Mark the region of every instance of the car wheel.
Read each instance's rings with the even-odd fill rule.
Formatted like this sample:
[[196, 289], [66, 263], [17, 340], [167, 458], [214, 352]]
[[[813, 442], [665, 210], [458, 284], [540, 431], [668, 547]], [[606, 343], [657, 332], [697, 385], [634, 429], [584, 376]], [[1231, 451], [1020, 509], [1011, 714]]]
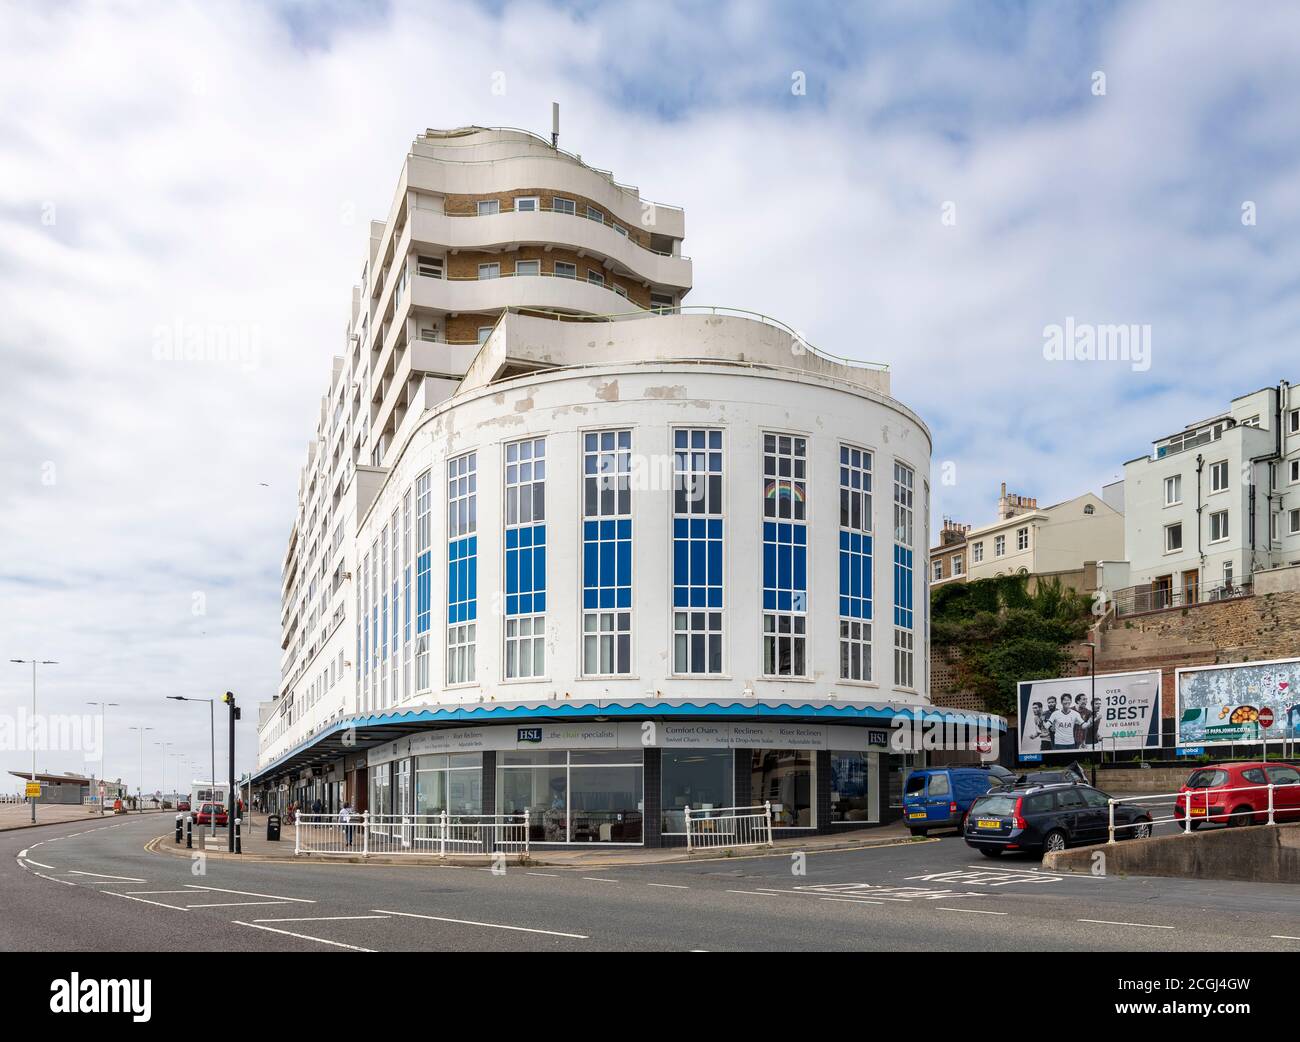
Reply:
[[1044, 853], [1062, 851], [1066, 849], [1067, 843], [1065, 833], [1059, 830], [1052, 830], [1044, 837], [1042, 849]]
[[914, 837], [925, 837], [927, 834], [927, 830], [923, 828], [909, 828], [910, 834]]
[[1129, 830], [1131, 837], [1137, 839], [1143, 839], [1150, 838], [1152, 831], [1152, 826], [1149, 820], [1139, 820], [1134, 824], [1133, 828]]
[[1204, 822], [1198, 820], [1194, 820], [1189, 823], [1190, 831], [1197, 831], [1203, 826]]
[[1243, 827], [1254, 824], [1253, 808], [1244, 805], [1234, 809], [1232, 816], [1229, 821], [1230, 827]]
[[1000, 857], [1003, 852], [1002, 848], [994, 848], [984, 847], [980, 849], [982, 854], [987, 857], [992, 858]]

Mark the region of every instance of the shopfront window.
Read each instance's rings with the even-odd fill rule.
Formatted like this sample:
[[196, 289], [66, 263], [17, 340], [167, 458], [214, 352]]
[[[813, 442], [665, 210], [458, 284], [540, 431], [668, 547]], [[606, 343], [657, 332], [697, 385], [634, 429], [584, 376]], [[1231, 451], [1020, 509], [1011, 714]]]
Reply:
[[394, 807], [392, 813], [399, 815], [409, 814], [411, 807], [412, 761], [409, 757], [396, 763], [394, 770], [395, 778], [394, 787]]
[[[391, 764], [386, 763], [369, 768], [369, 809], [372, 820], [393, 814], [393, 809], [391, 786]], [[375, 832], [381, 831], [377, 826]]]
[[539, 842], [589, 842], [642, 843], [643, 764], [641, 751], [581, 751], [565, 752], [509, 752], [501, 754], [497, 775], [498, 808], [502, 814], [530, 813], [530, 839]]
[[865, 822], [875, 820], [871, 804], [871, 789], [874, 775], [876, 754], [852, 751], [831, 751], [831, 822]]
[[482, 755], [478, 753], [420, 755], [416, 760], [415, 773], [415, 813], [422, 818], [436, 816], [445, 811], [451, 816], [477, 816], [482, 814]]
[[759, 749], [753, 751], [751, 763], [751, 789], [755, 805], [769, 801], [772, 805], [772, 820], [775, 828], [810, 828], [816, 825], [813, 800], [814, 753], [810, 750]]
[[680, 751], [663, 750], [661, 757], [661, 831], [665, 834], [685, 834], [685, 807], [697, 811], [734, 806], [734, 753], [729, 749], [722, 750]]

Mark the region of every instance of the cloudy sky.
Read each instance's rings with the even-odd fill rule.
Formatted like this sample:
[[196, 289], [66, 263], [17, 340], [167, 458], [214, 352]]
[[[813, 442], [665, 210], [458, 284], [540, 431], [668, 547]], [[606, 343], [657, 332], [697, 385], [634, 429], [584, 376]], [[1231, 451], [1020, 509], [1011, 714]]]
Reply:
[[[0, 24], [0, 716], [30, 701], [30, 672], [8, 658], [58, 659], [41, 675], [41, 708], [72, 715], [109, 700], [108, 774], [138, 777], [139, 726], [145, 731], [145, 787], [158, 788], [165, 754], [177, 753], [169, 780], [208, 760], [206, 707], [163, 701], [168, 693], [207, 697], [232, 689], [250, 709], [274, 692], [279, 672], [279, 578], [303, 455], [362, 260], [367, 219], [387, 215], [403, 154], [421, 129], [477, 123], [548, 131], [550, 101], [562, 103], [564, 146], [658, 201], [686, 206], [696, 285], [689, 302], [757, 309], [787, 321], [819, 348], [892, 365], [894, 390], [936, 433], [934, 518], [990, 521], [1000, 481], [1045, 503], [1102, 486], [1155, 438], [1223, 408], [1228, 397], [1300, 375], [1300, 11], [1270, 4], [948, 3], [439, 3], [89, 4], [3, 0]], [[1151, 366], [1045, 360], [1043, 327], [1067, 322], [1150, 326]], [[169, 361], [169, 347], [195, 334], [227, 338], [229, 358]], [[44, 752], [40, 768], [86, 768], [81, 752]], [[29, 755], [0, 743], [0, 770], [29, 767]]]

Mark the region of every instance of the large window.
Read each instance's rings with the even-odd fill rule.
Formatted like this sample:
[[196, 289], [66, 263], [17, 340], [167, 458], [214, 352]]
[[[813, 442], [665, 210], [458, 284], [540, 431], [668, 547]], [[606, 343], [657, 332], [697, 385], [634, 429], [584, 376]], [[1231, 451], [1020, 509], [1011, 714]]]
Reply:
[[430, 475], [427, 471], [417, 477], [415, 484], [416, 510], [415, 543], [416, 565], [416, 613], [415, 686], [417, 691], [427, 690], [431, 686], [429, 659], [429, 634], [431, 623], [431, 482]]
[[1228, 490], [1229, 472], [1228, 461], [1224, 460], [1210, 465], [1210, 492], [1215, 493]]
[[545, 675], [546, 549], [545, 506], [545, 439], [529, 439], [506, 444], [505, 453], [505, 678], [510, 679], [538, 678]]
[[665, 834], [685, 834], [685, 810], [688, 806], [694, 811], [727, 808], [734, 805], [734, 753], [729, 749], [717, 750], [663, 750], [661, 757], [661, 831]]
[[402, 500], [402, 599], [403, 603], [402, 612], [403, 627], [402, 631], [403, 659], [403, 695], [408, 699], [415, 693], [412, 684], [412, 624], [413, 614], [411, 545], [413, 536], [412, 519], [412, 488], [407, 488]]
[[641, 843], [643, 834], [643, 764], [641, 751], [604, 751], [578, 750], [542, 752], [501, 752], [497, 774], [497, 805], [501, 814], [519, 814], [528, 809], [530, 817], [530, 837], [534, 842], [577, 843], [582, 842]]
[[394, 813], [391, 785], [391, 762], [369, 768], [368, 807], [372, 817], [377, 816], [390, 815]]
[[632, 529], [630, 476], [631, 460], [631, 430], [584, 433], [583, 454], [583, 670], [585, 675], [626, 675], [631, 673]]
[[878, 820], [878, 808], [872, 806], [872, 794], [874, 771], [876, 767], [878, 754], [856, 751], [832, 751], [830, 756], [831, 764], [831, 822], [862, 822]]
[[810, 828], [815, 826], [814, 791], [814, 753], [809, 750], [757, 749], [751, 753], [751, 791], [754, 804], [771, 803], [773, 826], [783, 828]]
[[471, 683], [475, 676], [477, 585], [477, 539], [476, 532], [477, 476], [476, 453], [471, 452], [447, 461], [448, 511], [447, 638], [447, 684]]
[[718, 430], [680, 429], [674, 431], [673, 602], [674, 637], [673, 671], [680, 674], [717, 674], [722, 672], [723, 550], [724, 509], [722, 432]]
[[842, 445], [840, 451], [839, 607], [840, 678], [845, 680], [868, 681], [872, 680], [872, 524], [871, 501], [872, 455], [869, 451]]
[[421, 756], [416, 758], [414, 804], [416, 816], [423, 819], [439, 815], [445, 810], [449, 816], [465, 815], [474, 816], [482, 815], [482, 753], [454, 753]]
[[1213, 512], [1210, 516], [1210, 525], [1209, 542], [1223, 541], [1229, 539], [1229, 525], [1228, 510]]
[[800, 677], [806, 676], [807, 604], [807, 439], [797, 436], [768, 433], [764, 435], [763, 534], [763, 667], [766, 675]]
[[911, 467], [895, 461], [894, 468], [894, 657], [895, 661], [894, 682], [896, 686], [910, 688], [914, 686], [914, 612], [913, 591], [914, 472]]

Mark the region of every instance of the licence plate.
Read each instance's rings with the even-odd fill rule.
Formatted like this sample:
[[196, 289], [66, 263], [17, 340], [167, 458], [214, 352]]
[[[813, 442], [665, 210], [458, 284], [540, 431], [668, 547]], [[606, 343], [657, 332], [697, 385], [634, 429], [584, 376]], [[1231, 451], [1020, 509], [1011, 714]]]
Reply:
[[981, 819], [977, 819], [977, 828], [982, 829], [1000, 829], [1003, 827], [1001, 820]]
[[1199, 815], [1204, 816], [1206, 812], [1205, 808], [1201, 807], [1190, 807], [1190, 813], [1193, 817]]
[[923, 819], [927, 816], [925, 811], [920, 811], [918, 812], [912, 812], [908, 814], [909, 819]]

